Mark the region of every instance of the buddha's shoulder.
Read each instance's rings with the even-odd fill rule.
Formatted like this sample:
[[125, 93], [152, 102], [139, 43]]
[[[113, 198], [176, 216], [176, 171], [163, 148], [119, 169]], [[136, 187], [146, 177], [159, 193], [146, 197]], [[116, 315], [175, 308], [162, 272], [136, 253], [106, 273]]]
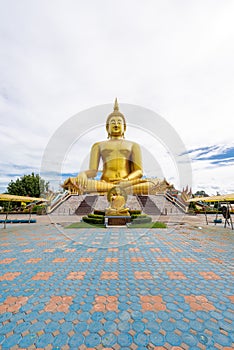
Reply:
[[138, 143], [135, 142], [130, 140], [124, 140], [126, 139], [120, 140], [115, 140], [111, 139], [113, 140], [107, 140], [101, 141], [94, 143], [92, 147], [95, 148], [100, 148], [100, 147], [102, 148], [114, 143], [118, 144], [120, 141], [122, 145], [133, 146], [131, 147], [135, 146], [139, 146]]
[[140, 147], [140, 145], [136, 142], [129, 140], [124, 140], [125, 144], [132, 147]]
[[121, 139], [116, 139], [118, 140], [112, 139], [108, 140], [102, 141], [97, 143], [101, 144], [116, 143], [122, 143], [134, 145], [137, 145], [137, 143], [131, 140]]
[[104, 142], [106, 141], [101, 141], [94, 143], [92, 146], [92, 148], [97, 148]]

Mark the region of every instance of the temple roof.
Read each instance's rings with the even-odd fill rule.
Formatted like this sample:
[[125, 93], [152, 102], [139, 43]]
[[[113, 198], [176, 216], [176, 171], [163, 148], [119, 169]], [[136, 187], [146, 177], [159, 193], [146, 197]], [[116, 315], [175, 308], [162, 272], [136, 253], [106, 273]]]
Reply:
[[188, 200], [188, 202], [227, 202], [234, 201], [234, 193], [232, 193], [230, 194], [222, 195], [206, 197], [196, 197]]

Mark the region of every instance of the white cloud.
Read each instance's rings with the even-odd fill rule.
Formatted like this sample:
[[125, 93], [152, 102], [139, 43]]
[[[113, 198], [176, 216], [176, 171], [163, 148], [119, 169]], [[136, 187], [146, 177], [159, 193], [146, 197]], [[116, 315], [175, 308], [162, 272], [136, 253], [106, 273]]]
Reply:
[[[156, 111], [170, 123], [181, 137], [188, 149], [223, 144], [229, 145], [233, 142], [234, 84], [234, 29], [233, 24], [234, 2], [229, 0], [167, 1], [151, 0], [144, 2], [140, 0], [118, 1], [76, 1], [10, 0], [2, 3], [0, 18], [0, 72], [1, 76], [0, 89], [1, 136], [0, 143], [2, 167], [0, 171], [2, 191], [10, 177], [4, 174], [15, 174], [14, 165], [22, 166], [22, 175], [30, 169], [39, 169], [42, 155], [47, 143], [60, 125], [76, 113], [93, 106], [112, 102], [117, 95], [120, 102], [140, 105]], [[195, 188], [211, 186], [210, 178], [214, 178], [214, 186], [219, 186], [221, 192], [230, 190], [234, 192], [232, 177], [233, 173], [232, 166], [221, 167], [220, 165], [210, 168], [203, 162], [193, 161]], [[89, 149], [88, 140], [84, 140], [82, 150], [86, 155]], [[104, 124], [106, 115], [97, 115], [99, 122]], [[171, 174], [170, 178], [175, 178], [177, 174]]]

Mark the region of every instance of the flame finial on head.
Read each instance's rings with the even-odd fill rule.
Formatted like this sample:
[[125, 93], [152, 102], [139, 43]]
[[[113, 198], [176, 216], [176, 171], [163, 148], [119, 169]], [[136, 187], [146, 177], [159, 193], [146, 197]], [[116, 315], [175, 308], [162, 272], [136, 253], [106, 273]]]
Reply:
[[114, 107], [114, 111], [119, 111], [119, 107], [117, 99], [117, 96], [115, 99]]

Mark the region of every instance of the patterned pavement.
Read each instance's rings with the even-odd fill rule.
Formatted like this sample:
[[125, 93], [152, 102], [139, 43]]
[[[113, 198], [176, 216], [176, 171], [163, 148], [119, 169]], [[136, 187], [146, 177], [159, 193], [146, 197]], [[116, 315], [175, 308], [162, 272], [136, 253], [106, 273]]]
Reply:
[[122, 228], [100, 229], [64, 229], [51, 225], [11, 225], [5, 230], [0, 228], [0, 349], [140, 349], [191, 349], [223, 349], [230, 350], [234, 348], [234, 319], [233, 248], [234, 236], [233, 231], [214, 228], [195, 229], [190, 227], [171, 229], [136, 230]]

